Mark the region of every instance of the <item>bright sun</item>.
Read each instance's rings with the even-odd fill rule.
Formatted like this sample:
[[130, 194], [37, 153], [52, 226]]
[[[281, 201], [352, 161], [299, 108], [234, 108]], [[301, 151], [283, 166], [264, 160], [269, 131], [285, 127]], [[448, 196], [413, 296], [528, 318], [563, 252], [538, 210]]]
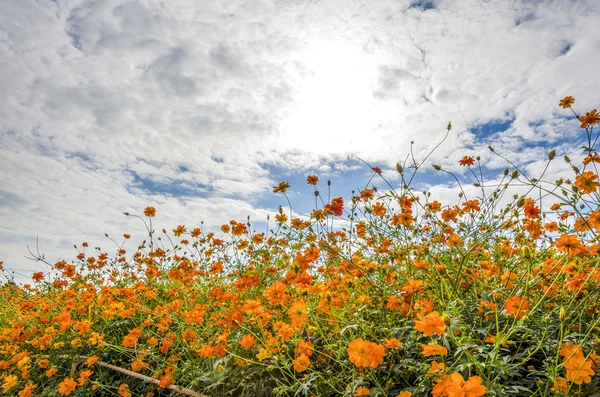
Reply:
[[368, 136], [376, 122], [371, 87], [373, 72], [367, 56], [351, 43], [340, 40], [318, 41], [308, 46], [301, 61], [310, 72], [300, 81], [299, 94], [285, 124], [283, 136], [285, 146], [321, 154], [350, 151], [357, 148], [366, 149], [365, 145], [369, 145]]

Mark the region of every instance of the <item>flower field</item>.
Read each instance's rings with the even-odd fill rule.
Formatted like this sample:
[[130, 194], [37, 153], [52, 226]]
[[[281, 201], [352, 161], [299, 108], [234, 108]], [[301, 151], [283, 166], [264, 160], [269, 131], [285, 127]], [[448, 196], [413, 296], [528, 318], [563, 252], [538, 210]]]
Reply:
[[[252, 232], [250, 220], [222, 225], [220, 236], [194, 225], [178, 225], [170, 232], [154, 230], [161, 211], [149, 206], [140, 215], [126, 214], [146, 224], [149, 235], [133, 254], [123, 248], [130, 235], [123, 235], [113, 255], [83, 243], [75, 261], [49, 264], [60, 277], [34, 272], [31, 283], [20, 287], [6, 281], [0, 288], [0, 389], [6, 396], [317, 396], [467, 397], [490, 396], [600, 396], [600, 333], [600, 201], [595, 127], [600, 119], [595, 109], [579, 117], [572, 108], [575, 99], [566, 96], [559, 105], [576, 115], [587, 138], [580, 164], [551, 150], [546, 161], [566, 161], [572, 170], [572, 178], [547, 182], [542, 174], [531, 178], [490, 146], [491, 155], [502, 157], [509, 168], [494, 181], [484, 181], [479, 158], [464, 156], [459, 165], [473, 176], [479, 195], [472, 196], [463, 191], [454, 203], [446, 203], [411, 188], [412, 176], [425, 166], [412, 158], [397, 166], [401, 187], [394, 189], [377, 166], [369, 182], [380, 182], [386, 189], [366, 186], [349, 200], [328, 197], [328, 187], [314, 174], [306, 179], [315, 189], [315, 207], [310, 217], [299, 218], [281, 208], [264, 233]], [[273, 191], [284, 196], [291, 186], [283, 181]], [[454, 175], [435, 164], [434, 171]], [[526, 187], [515, 194], [515, 186]]]

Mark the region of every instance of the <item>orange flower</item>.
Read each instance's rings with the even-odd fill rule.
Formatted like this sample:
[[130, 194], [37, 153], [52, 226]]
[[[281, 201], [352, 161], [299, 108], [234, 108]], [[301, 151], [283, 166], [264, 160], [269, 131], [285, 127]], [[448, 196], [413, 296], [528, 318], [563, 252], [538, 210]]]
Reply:
[[370, 390], [367, 388], [363, 386], [359, 386], [355, 391], [354, 395], [357, 396], [363, 396], [368, 395], [370, 394]]
[[369, 341], [359, 338], [349, 343], [348, 350], [347, 349], [350, 361], [358, 367], [368, 367], [375, 368], [383, 362], [383, 358], [386, 354], [383, 346]]
[[284, 193], [289, 187], [290, 189], [290, 184], [287, 182], [280, 182], [278, 186], [274, 187], [273, 192], [276, 193], [280, 192]]
[[429, 344], [425, 345], [426, 344], [421, 344], [422, 350], [422, 354], [426, 357], [436, 355], [447, 356], [448, 352], [447, 348], [438, 344], [434, 342], [430, 342]]
[[153, 207], [146, 207], [144, 210], [144, 215], [148, 217], [154, 217], [156, 213], [156, 209]]
[[314, 175], [312, 176], [308, 176], [307, 179], [307, 183], [310, 185], [316, 185], [318, 182], [318, 176]]
[[391, 349], [400, 347], [403, 344], [397, 339], [395, 338], [387, 339], [388, 338], [384, 339], [385, 345], [386, 348]]
[[402, 391], [397, 395], [395, 396], [398, 397], [410, 397], [412, 396], [412, 392], [408, 391]]
[[295, 371], [300, 372], [304, 372], [310, 365], [310, 361], [309, 357], [303, 354], [300, 355], [300, 356], [293, 360], [294, 368]]
[[480, 207], [479, 204], [480, 204], [479, 200], [469, 200], [464, 203], [463, 204], [463, 211], [467, 212], [471, 212], [471, 211], [475, 212], [480, 211]]
[[386, 212], [387, 211], [385, 207], [382, 203], [378, 202], [376, 202], [372, 207], [372, 211], [374, 215], [379, 217], [383, 216]]
[[441, 209], [441, 203], [437, 201], [434, 201], [428, 205], [429, 209], [432, 213], [436, 213], [440, 211]]
[[58, 368], [54, 367], [52, 368], [51, 368], [47, 371], [46, 372], [46, 376], [49, 378], [53, 376], [54, 374], [58, 372]]
[[77, 384], [82, 387], [85, 382], [94, 372], [90, 370], [85, 370], [83, 371], [82, 371], [78, 379], [77, 380]]
[[599, 163], [600, 163], [600, 155], [596, 152], [592, 154], [588, 154], [585, 159], [584, 157], [583, 164], [586, 165], [590, 163], [590, 162]]
[[583, 124], [581, 124], [581, 128], [586, 128], [590, 125], [594, 125], [600, 123], [600, 115], [595, 108], [592, 111], [588, 112], [583, 116], [579, 117], [579, 121]]
[[342, 197], [340, 197], [332, 199], [331, 204], [329, 204], [325, 205], [325, 209], [330, 211], [334, 213], [334, 215], [339, 216], [343, 215], [343, 208], [344, 204], [343, 199]]
[[518, 319], [522, 318], [529, 309], [529, 303], [527, 299], [528, 298], [522, 299], [519, 295], [508, 298], [505, 304], [505, 309], [508, 315]]
[[434, 373], [438, 372], [442, 372], [445, 370], [446, 366], [443, 362], [438, 363], [437, 361], [432, 361], [431, 366], [431, 372]]
[[479, 397], [484, 395], [487, 391], [486, 387], [482, 385], [482, 378], [478, 376], [472, 376], [469, 380], [465, 382], [463, 378], [459, 373], [454, 373], [456, 374], [452, 374], [451, 378], [453, 382], [448, 387], [446, 391], [448, 397]]
[[570, 235], [562, 234], [555, 243], [556, 248], [561, 252], [566, 252], [571, 257], [585, 251], [580, 241], [576, 235]]
[[565, 393], [568, 391], [568, 387], [567, 380], [561, 377], [559, 377], [554, 380], [551, 390], [557, 392], [561, 392]]
[[591, 171], [586, 171], [576, 177], [575, 186], [582, 191], [587, 194], [591, 193], [597, 190], [597, 187], [600, 186], [600, 183], [595, 181], [598, 179], [598, 175]]
[[397, 214], [393, 215], [390, 223], [392, 226], [405, 225], [409, 225], [412, 223], [414, 219], [413, 219], [411, 211], [402, 211]]
[[283, 342], [287, 342], [292, 339], [291, 338], [295, 332], [293, 327], [291, 325], [287, 324], [282, 324], [278, 331], [277, 330], [277, 335], [280, 336]]
[[460, 160], [459, 164], [462, 166], [470, 166], [474, 164], [474, 158], [470, 156], [465, 156]]
[[296, 346], [295, 353], [297, 355], [305, 355], [309, 357], [312, 356], [313, 352], [314, 349], [313, 344], [311, 341], [305, 342], [304, 340], [300, 340], [297, 347]]
[[594, 374], [592, 367], [592, 361], [587, 359], [582, 356], [572, 356], [565, 364], [566, 374], [566, 378], [576, 384], [580, 385], [583, 383], [591, 383], [591, 378]]
[[448, 222], [456, 220], [458, 214], [456, 210], [452, 208], [449, 208], [442, 211], [442, 219], [446, 222]]
[[74, 379], [70, 378], [65, 378], [59, 385], [58, 391], [60, 394], [67, 395], [71, 394], [75, 389], [77, 385], [77, 384]]
[[129, 387], [127, 384], [123, 383], [122, 382], [119, 387], [117, 392], [119, 396], [124, 397], [131, 397], [132, 395], [130, 391], [129, 392]]
[[254, 336], [249, 334], [242, 337], [239, 343], [243, 348], [247, 350], [248, 349], [256, 343], [256, 340]]
[[178, 225], [178, 227], [172, 231], [176, 237], [182, 236], [181, 235], [187, 231], [187, 229], [182, 225]]
[[28, 384], [18, 393], [18, 397], [30, 397], [33, 391], [37, 386], [33, 384]]
[[428, 336], [432, 336], [434, 333], [439, 335], [443, 335], [446, 329], [446, 325], [443, 318], [435, 311], [424, 317], [420, 314], [416, 314], [420, 320], [415, 320], [415, 329], [423, 333]]
[[571, 106], [575, 101], [573, 97], [571, 96], [566, 96], [559, 102], [559, 106], [560, 106], [566, 109], [566, 108], [570, 108]]
[[3, 390], [4, 388], [4, 393], [5, 393], [17, 384], [18, 380], [19, 379], [15, 376], [13, 375], [9, 375], [5, 377], [4, 382], [2, 385]]
[[524, 207], [524, 213], [527, 218], [532, 219], [537, 219], [539, 216], [541, 212], [540, 208], [538, 207], [534, 204], [531, 204]]

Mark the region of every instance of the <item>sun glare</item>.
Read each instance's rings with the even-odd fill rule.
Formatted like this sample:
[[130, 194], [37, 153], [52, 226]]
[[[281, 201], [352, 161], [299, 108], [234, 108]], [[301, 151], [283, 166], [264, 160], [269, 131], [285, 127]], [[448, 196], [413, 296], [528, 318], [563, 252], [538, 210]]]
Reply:
[[335, 41], [320, 41], [309, 45], [301, 61], [309, 72], [300, 82], [298, 89], [298, 95], [286, 121], [282, 137], [286, 147], [310, 151], [321, 154], [350, 151], [357, 148], [365, 149], [369, 141], [366, 139], [376, 120], [372, 102], [371, 86], [372, 70], [367, 55], [361, 53], [360, 48], [346, 41], [339, 40]]

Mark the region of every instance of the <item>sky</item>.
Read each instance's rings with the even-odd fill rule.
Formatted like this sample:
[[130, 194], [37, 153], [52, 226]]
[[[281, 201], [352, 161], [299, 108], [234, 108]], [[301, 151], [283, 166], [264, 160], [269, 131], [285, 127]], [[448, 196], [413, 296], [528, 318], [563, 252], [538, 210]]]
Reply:
[[[453, 204], [458, 190], [452, 179], [435, 173], [431, 165], [439, 164], [467, 181], [470, 175], [457, 163], [464, 155], [481, 156], [486, 177], [496, 179], [508, 165], [488, 151], [488, 144], [533, 176], [540, 174], [548, 150], [577, 157], [585, 135], [570, 112], [557, 106], [566, 94], [577, 98], [574, 107], [580, 114], [598, 107], [600, 50], [600, 11], [595, 0], [380, 0], [374, 1], [328, 0], [2, 0], [0, 4], [0, 258], [17, 282], [46, 267], [25, 258], [37, 246], [49, 262], [73, 261], [82, 242], [114, 254], [118, 248], [104, 233], [121, 242], [123, 232], [133, 235], [126, 248], [133, 252], [146, 234], [142, 221], [122, 213], [141, 214], [146, 206], [156, 207], [155, 228], [170, 230], [181, 224], [213, 232], [228, 221], [251, 219], [258, 232], [264, 231], [266, 217], [288, 201], [271, 191], [280, 181], [290, 181], [289, 195], [295, 215], [308, 216], [315, 205], [311, 186], [306, 185], [306, 175], [319, 175], [321, 192], [327, 192], [326, 180], [332, 180], [331, 197], [351, 198], [351, 191], [364, 188], [374, 172], [358, 158], [380, 168], [393, 186], [400, 183], [394, 166], [409, 154], [412, 140], [415, 159], [423, 159], [446, 132], [448, 120], [454, 125], [447, 139], [429, 159], [415, 183], [415, 188], [429, 190]], [[558, 177], [569, 170], [559, 161], [549, 173]], [[385, 187], [380, 179], [370, 182]]]

